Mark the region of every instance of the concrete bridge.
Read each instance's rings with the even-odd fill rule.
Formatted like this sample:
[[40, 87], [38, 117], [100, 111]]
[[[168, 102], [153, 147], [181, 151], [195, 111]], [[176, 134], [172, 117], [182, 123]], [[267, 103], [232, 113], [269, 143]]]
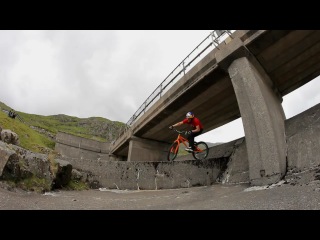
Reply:
[[168, 148], [176, 136], [168, 127], [184, 118], [186, 112], [193, 111], [201, 120], [205, 127], [205, 133], [236, 119], [242, 117], [247, 147], [249, 167], [249, 175], [252, 186], [278, 182], [285, 174], [286, 166], [286, 135], [284, 123], [286, 119], [282, 106], [282, 97], [317, 77], [320, 72], [320, 31], [314, 30], [240, 30], [235, 32], [227, 39], [209, 53], [164, 94], [114, 142], [110, 146], [110, 153], [116, 158], [121, 158], [129, 161], [165, 161]]

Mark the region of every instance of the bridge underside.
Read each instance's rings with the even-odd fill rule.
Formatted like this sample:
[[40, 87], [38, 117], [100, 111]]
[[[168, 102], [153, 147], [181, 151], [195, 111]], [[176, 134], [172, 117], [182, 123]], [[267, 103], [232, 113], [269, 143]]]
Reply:
[[[183, 119], [186, 112], [193, 111], [198, 118], [199, 116], [205, 127], [205, 132], [209, 131], [241, 117], [238, 103], [228, 71], [223, 67], [217, 64], [216, 57], [217, 50], [215, 49], [184, 76], [152, 107], [132, 126], [132, 134], [136, 137], [167, 143], [171, 142], [175, 139], [176, 134], [168, 129], [169, 126]], [[320, 31], [314, 30], [305, 30], [301, 31], [287, 30], [265, 30], [256, 31], [252, 30], [250, 31], [238, 31], [233, 34], [235, 38], [241, 39], [244, 48], [250, 55], [256, 59], [273, 83], [273, 90], [281, 97], [291, 92], [315, 78], [320, 74]], [[112, 149], [112, 153], [122, 156], [128, 156], [129, 149], [130, 135], [120, 144]], [[230, 56], [231, 62], [239, 57], [231, 51]]]
[[[231, 81], [227, 74], [219, 68], [210, 73], [195, 85], [193, 86], [192, 91], [185, 92], [175, 99], [174, 103], [167, 106], [161, 113], [156, 116], [135, 133], [135, 135], [144, 138], [166, 142], [172, 142], [176, 136], [176, 134], [168, 129], [169, 126], [184, 119], [185, 115], [188, 111], [193, 111], [195, 114], [202, 122], [205, 127], [205, 132], [209, 131], [233, 120], [240, 117], [240, 114], [236, 98]], [[178, 129], [188, 129], [188, 126], [183, 125]]]
[[316, 77], [320, 75], [320, 30], [290, 30], [284, 31], [274, 30], [272, 31], [265, 31], [262, 35], [260, 41], [251, 41], [247, 38], [248, 44], [245, 43], [247, 48], [257, 59], [266, 72], [272, 80], [282, 96], [284, 96], [312, 80]]

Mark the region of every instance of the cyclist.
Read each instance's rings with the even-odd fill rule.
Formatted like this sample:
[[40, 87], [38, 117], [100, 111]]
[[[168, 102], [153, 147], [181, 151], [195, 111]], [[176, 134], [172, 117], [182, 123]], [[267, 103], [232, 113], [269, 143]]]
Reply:
[[189, 152], [193, 152], [194, 150], [194, 138], [199, 135], [203, 132], [203, 126], [199, 119], [195, 117], [193, 112], [188, 112], [185, 119], [177, 123], [170, 126], [169, 128], [171, 129], [174, 127], [179, 126], [183, 124], [188, 124], [192, 126], [192, 130], [190, 131], [186, 131], [187, 138], [189, 142], [189, 147], [185, 149], [185, 150]]

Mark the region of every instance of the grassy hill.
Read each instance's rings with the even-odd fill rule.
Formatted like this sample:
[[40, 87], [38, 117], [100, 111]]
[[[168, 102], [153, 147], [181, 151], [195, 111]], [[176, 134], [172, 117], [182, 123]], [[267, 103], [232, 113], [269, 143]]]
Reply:
[[125, 124], [117, 121], [113, 121], [101, 117], [81, 118], [60, 114], [59, 115], [43, 116], [16, 111], [19, 117], [12, 119], [3, 110], [8, 111], [12, 108], [1, 102], [0, 103], [0, 126], [4, 129], [10, 129], [19, 135], [20, 142], [20, 146], [31, 151], [38, 152], [42, 152], [44, 148], [54, 149], [55, 143], [54, 139], [56, 134], [60, 131], [87, 138], [103, 142], [114, 140], [118, 135], [121, 129]]

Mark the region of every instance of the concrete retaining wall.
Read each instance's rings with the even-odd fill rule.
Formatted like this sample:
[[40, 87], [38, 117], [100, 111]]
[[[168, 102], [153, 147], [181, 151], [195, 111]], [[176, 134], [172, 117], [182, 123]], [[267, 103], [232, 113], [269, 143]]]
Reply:
[[151, 190], [203, 186], [208, 186], [214, 183], [236, 183], [249, 181], [247, 153], [244, 138], [240, 138], [231, 142], [223, 144], [210, 148], [207, 160], [203, 161], [194, 160], [191, 154], [179, 157], [173, 162], [166, 161], [152, 162], [138, 162], [116, 161], [99, 159], [63, 157], [63, 159], [71, 163], [73, 167], [87, 174], [86, 177], [93, 181], [99, 182], [99, 186], [114, 189], [144, 189]]
[[291, 118], [286, 121], [286, 131], [288, 151], [287, 156], [287, 170], [303, 171], [320, 165], [320, 104], [318, 104], [313, 107]]
[[[249, 182], [249, 165], [245, 138], [241, 138], [236, 140], [210, 148], [208, 158], [203, 162], [194, 160], [191, 154], [179, 157], [173, 162], [164, 161], [154, 162], [137, 162], [119, 161], [115, 158], [109, 157], [99, 157], [101, 153], [95, 152], [92, 156], [88, 153], [76, 153], [83, 150], [79, 148], [76, 150], [71, 147], [59, 145], [56, 149], [69, 154], [63, 158], [70, 162], [74, 168], [87, 172], [90, 177], [99, 182], [100, 186], [112, 189], [157, 189], [189, 187], [210, 185], [214, 183], [231, 184]], [[298, 115], [285, 121], [287, 148], [287, 170], [303, 171], [320, 165], [320, 103]]]
[[76, 136], [62, 132], [58, 132], [56, 136], [56, 141], [55, 150], [61, 154], [68, 157], [81, 159], [85, 158], [96, 159], [102, 159], [109, 160], [109, 149], [110, 143], [105, 142], [101, 142]]
[[132, 162], [114, 161], [82, 159], [82, 165], [75, 159], [66, 158], [74, 167], [88, 174], [93, 182], [93, 180], [99, 182], [100, 187], [104, 187], [112, 189], [141, 189], [150, 190], [165, 189], [180, 188], [196, 186], [208, 186], [214, 183], [221, 172], [221, 168], [225, 168], [227, 161], [217, 160], [194, 161], [192, 160], [168, 162]]

